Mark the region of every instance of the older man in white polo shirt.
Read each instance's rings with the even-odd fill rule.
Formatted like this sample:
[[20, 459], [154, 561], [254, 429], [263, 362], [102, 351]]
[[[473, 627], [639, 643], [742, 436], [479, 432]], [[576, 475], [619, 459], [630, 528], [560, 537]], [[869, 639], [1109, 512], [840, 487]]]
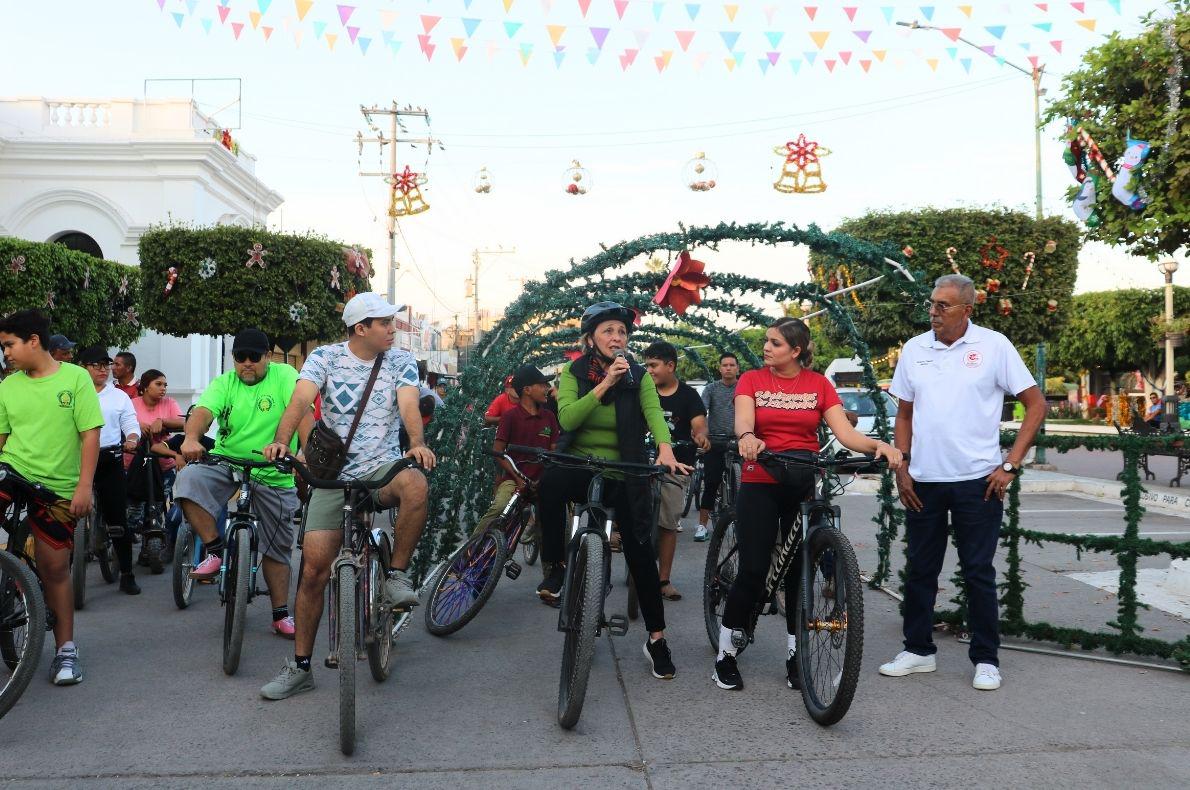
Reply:
[[[895, 446], [910, 455], [910, 463], [896, 472], [900, 499], [905, 508], [908, 546], [903, 629], [905, 650], [878, 669], [882, 675], [897, 677], [936, 669], [932, 636], [937, 584], [947, 545], [949, 515], [968, 592], [968, 616], [972, 637], [968, 656], [975, 666], [974, 689], [989, 690], [1000, 688], [998, 610], [994, 557], [1000, 533], [1004, 495], [1034, 438], [1044, 416], [1045, 398], [1011, 342], [1002, 334], [971, 323], [975, 291], [972, 279], [956, 274], [938, 278], [929, 303], [931, 330], [906, 342], [889, 391], [900, 400], [895, 422]], [[1006, 459], [1000, 454], [999, 431], [1005, 394], [1015, 395], [1027, 408], [1023, 425]]]

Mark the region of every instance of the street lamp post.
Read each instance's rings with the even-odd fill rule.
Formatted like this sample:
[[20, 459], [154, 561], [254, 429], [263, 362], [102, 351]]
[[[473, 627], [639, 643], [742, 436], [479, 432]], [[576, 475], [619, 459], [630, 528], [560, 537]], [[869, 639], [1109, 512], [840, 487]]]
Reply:
[[[1174, 361], [1174, 348], [1171, 334], [1167, 331], [1165, 335], [1165, 353], [1164, 404], [1165, 408], [1162, 419], [1162, 430], [1175, 431], [1180, 427], [1178, 413], [1178, 399], [1174, 389], [1175, 372]], [[1165, 288], [1164, 292], [1165, 302], [1164, 319], [1168, 325], [1174, 318], [1173, 303], [1173, 276], [1178, 268], [1178, 262], [1172, 258], [1158, 264], [1159, 269], [1165, 276]]]

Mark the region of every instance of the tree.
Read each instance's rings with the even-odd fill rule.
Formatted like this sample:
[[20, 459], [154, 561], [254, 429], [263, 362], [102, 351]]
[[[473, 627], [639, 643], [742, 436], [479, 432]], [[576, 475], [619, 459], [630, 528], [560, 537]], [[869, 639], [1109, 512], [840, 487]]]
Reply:
[[[1139, 369], [1152, 383], [1162, 374], [1164, 367], [1164, 345], [1154, 337], [1154, 320], [1164, 314], [1164, 289], [1126, 289], [1122, 290], [1084, 293], [1074, 297], [1069, 318], [1053, 347], [1053, 363], [1058, 368], [1066, 368], [1075, 372], [1100, 368], [1112, 375]], [[1190, 314], [1190, 288], [1178, 287], [1174, 291], [1174, 314], [1184, 316]], [[1183, 345], [1176, 361], [1177, 369], [1185, 371], [1190, 359], [1189, 349]]]
[[[1086, 238], [1126, 247], [1131, 253], [1155, 259], [1162, 254], [1170, 254], [1190, 244], [1190, 103], [1184, 100], [1190, 85], [1185, 69], [1175, 68], [1175, 51], [1190, 52], [1190, 2], [1179, 0], [1173, 4], [1174, 18], [1160, 18], [1153, 14], [1145, 18], [1147, 28], [1136, 38], [1123, 38], [1113, 32], [1105, 43], [1086, 52], [1081, 68], [1064, 77], [1061, 97], [1047, 107], [1045, 122], [1068, 118], [1088, 131], [1113, 169], [1123, 154], [1127, 137], [1148, 142], [1152, 146], [1140, 180], [1150, 202], [1143, 210], [1135, 211], [1112, 197], [1106, 187], [1100, 190], [1095, 206], [1101, 224], [1085, 229]], [[1175, 111], [1171, 103], [1170, 86], [1175, 90], [1180, 107]]]
[[158, 227], [142, 235], [139, 250], [143, 275], [141, 301], [145, 325], [174, 336], [233, 334], [250, 325], [264, 330], [283, 352], [305, 340], [331, 339], [344, 334], [341, 319], [342, 303], [357, 292], [371, 290], [367, 248], [350, 248], [324, 237], [272, 233], [261, 229], [221, 226], [208, 228]]
[[[836, 230], [894, 250], [903, 250], [914, 276], [927, 283], [952, 272], [951, 258], [961, 273], [973, 279], [979, 292], [973, 318], [977, 323], [1005, 334], [1015, 345], [1030, 345], [1052, 338], [1066, 321], [1076, 275], [1080, 231], [1075, 223], [1055, 216], [1037, 220], [1025, 213], [1003, 209], [923, 209], [901, 212], [880, 212], [844, 221]], [[839, 297], [850, 302], [858, 329], [876, 354], [892, 349], [929, 327], [925, 306], [909, 302], [900, 283], [889, 276], [877, 284]], [[871, 270], [850, 260], [813, 251], [809, 262], [811, 277], [827, 291], [872, 278]], [[824, 333], [832, 342], [841, 343], [842, 335], [832, 325]], [[1033, 269], [1025, 286], [1026, 269], [1032, 259]]]
[[83, 346], [99, 344], [109, 347], [127, 347], [141, 335], [141, 328], [134, 299], [139, 290], [140, 273], [136, 267], [96, 258], [55, 243], [32, 242], [10, 237], [0, 237], [0, 316], [21, 309], [37, 308], [50, 316], [54, 332], [63, 334]]

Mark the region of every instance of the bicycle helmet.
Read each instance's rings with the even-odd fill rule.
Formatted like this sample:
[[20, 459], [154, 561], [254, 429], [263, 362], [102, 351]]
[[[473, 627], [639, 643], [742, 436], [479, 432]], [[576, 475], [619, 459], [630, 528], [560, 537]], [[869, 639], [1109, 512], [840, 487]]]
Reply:
[[630, 335], [633, 330], [636, 319], [636, 313], [632, 309], [624, 307], [618, 303], [609, 301], [602, 301], [591, 305], [584, 312], [581, 319], [580, 329], [583, 334], [591, 334], [599, 324], [611, 320], [622, 321]]

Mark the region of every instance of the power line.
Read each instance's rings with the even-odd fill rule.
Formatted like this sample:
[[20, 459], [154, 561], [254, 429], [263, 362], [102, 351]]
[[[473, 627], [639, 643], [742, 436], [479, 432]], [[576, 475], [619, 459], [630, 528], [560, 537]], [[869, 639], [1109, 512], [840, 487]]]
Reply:
[[397, 229], [403, 245], [407, 251], [410, 263], [416, 272], [426, 288], [437, 303], [451, 314], [458, 314], [460, 311], [445, 303], [438, 295], [425, 276], [415, 257], [404, 233], [400, 226], [398, 218], [393, 217], [393, 222]]

